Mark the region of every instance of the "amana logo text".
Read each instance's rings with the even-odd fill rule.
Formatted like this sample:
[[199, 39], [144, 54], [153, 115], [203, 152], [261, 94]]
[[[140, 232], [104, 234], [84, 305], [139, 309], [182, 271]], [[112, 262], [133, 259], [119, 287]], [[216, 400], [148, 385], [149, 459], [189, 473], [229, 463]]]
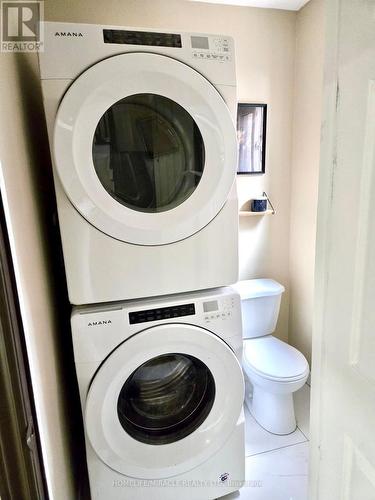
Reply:
[[55, 32], [55, 37], [83, 37], [83, 34], [80, 32]]
[[110, 320], [103, 320], [101, 321], [97, 321], [89, 322], [88, 325], [89, 327], [103, 325], [110, 324], [113, 322]]

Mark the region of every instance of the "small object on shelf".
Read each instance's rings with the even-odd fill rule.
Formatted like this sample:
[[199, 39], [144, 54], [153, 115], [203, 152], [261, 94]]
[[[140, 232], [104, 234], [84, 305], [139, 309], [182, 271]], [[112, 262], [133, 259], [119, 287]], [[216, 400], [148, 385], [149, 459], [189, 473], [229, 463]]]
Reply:
[[267, 209], [267, 197], [264, 196], [254, 199], [251, 200], [251, 211], [254, 212], [265, 212]]

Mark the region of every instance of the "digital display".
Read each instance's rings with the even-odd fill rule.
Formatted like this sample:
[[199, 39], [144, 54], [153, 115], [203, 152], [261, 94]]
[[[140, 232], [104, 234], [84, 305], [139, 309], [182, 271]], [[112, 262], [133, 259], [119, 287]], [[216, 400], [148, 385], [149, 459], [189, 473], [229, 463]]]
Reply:
[[182, 48], [181, 36], [179, 34], [133, 31], [117, 30], [105, 29], [103, 32], [104, 43], [136, 45], [151, 46], [171, 47]]
[[191, 315], [195, 315], [195, 305], [192, 303], [186, 304], [175, 306], [144, 310], [132, 312], [129, 313], [129, 323], [134, 324], [174, 318], [179, 317]]
[[210, 312], [217, 311], [218, 309], [218, 303], [215, 299], [215, 301], [205, 302], [203, 304], [203, 309], [205, 313]]
[[191, 39], [191, 44], [192, 48], [197, 49], [209, 49], [209, 44], [208, 37], [194, 36], [192, 36]]

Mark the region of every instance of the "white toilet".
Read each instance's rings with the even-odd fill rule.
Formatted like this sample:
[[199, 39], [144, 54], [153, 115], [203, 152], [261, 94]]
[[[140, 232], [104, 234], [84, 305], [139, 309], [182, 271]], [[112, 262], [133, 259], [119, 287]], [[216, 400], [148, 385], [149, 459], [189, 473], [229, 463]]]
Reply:
[[261, 426], [268, 431], [275, 434], [288, 434], [296, 430], [296, 423], [293, 399], [293, 393], [304, 385], [309, 375], [309, 365], [303, 354], [293, 347], [270, 335], [275, 331], [279, 312], [282, 294], [285, 290], [283, 286], [271, 279], [254, 279], [240, 282], [233, 286], [241, 296], [244, 346], [243, 353], [243, 366], [246, 388], [245, 403], [254, 417]]

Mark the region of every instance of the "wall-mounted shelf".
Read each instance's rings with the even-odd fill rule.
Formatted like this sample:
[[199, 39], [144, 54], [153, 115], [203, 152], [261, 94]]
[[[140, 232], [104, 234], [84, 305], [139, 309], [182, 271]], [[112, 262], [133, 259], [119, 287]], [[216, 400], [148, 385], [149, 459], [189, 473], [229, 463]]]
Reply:
[[239, 216], [241, 217], [245, 216], [246, 217], [252, 216], [251, 217], [257, 216], [274, 215], [276, 212], [273, 205], [266, 192], [263, 192], [263, 196], [267, 197], [267, 201], [271, 207], [271, 209], [266, 209], [268, 210], [258, 212], [252, 211], [250, 210], [251, 204], [251, 200], [248, 201], [243, 204], [240, 208], [239, 212]]
[[246, 211], [242, 210], [238, 212], [240, 217], [245, 216], [247, 217], [252, 216], [258, 216], [273, 215], [275, 211], [271, 210], [267, 210], [262, 212], [258, 212]]

